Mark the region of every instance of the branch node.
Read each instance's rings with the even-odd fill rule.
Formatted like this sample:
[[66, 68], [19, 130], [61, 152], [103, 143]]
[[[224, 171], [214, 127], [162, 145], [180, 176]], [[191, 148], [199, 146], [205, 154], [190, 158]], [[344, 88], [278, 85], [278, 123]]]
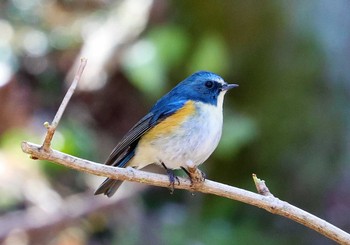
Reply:
[[29, 155], [29, 158], [32, 160], [38, 160], [39, 158], [35, 156], [31, 155]]
[[272, 193], [271, 193], [266, 185], [265, 181], [260, 179], [256, 176], [257, 175], [253, 173], [252, 176], [257, 190], [259, 194], [263, 195], [264, 196], [269, 196], [274, 197]]
[[51, 146], [51, 142], [53, 137], [56, 130], [56, 127], [48, 123], [44, 123], [44, 125], [47, 129], [47, 133], [44, 140], [43, 144], [40, 150], [42, 150], [47, 153], [48, 153], [52, 150], [50, 148]]
[[45, 123], [43, 124], [46, 129], [49, 129], [50, 125], [49, 122], [45, 121], [47, 122], [43, 122]]

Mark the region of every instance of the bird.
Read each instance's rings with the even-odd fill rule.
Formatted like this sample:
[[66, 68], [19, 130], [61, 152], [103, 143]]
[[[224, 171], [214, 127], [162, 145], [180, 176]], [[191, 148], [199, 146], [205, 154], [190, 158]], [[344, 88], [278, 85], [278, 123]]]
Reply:
[[[224, 79], [215, 73], [207, 71], [198, 71], [177, 84], [174, 88], [157, 101], [147, 114], [142, 118], [130, 129], [113, 150], [104, 164], [123, 168], [130, 167], [141, 169], [151, 164], [156, 164], [164, 167], [169, 177], [170, 184], [174, 188], [175, 179], [179, 179], [174, 175], [173, 170], [182, 168], [191, 179], [187, 166], [192, 166], [197, 167], [207, 160], [216, 148], [221, 138], [223, 122], [223, 102], [225, 93], [229, 90], [239, 86], [236, 84], [230, 84], [224, 81]], [[103, 194], [109, 197], [113, 196], [123, 181], [107, 178], [98, 188], [94, 195]]]

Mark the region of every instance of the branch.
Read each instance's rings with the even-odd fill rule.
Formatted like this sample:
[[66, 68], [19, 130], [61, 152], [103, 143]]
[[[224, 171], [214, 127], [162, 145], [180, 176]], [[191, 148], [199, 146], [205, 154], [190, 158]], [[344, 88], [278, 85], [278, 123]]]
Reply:
[[49, 152], [52, 139], [56, 129], [65, 109], [69, 102], [74, 92], [81, 77], [85, 67], [87, 63], [87, 59], [85, 58], [81, 58], [79, 67], [77, 71], [73, 81], [64, 98], [51, 124], [51, 125], [47, 122], [44, 123], [44, 125], [47, 129], [47, 133], [42, 146], [43, 150]]
[[[265, 196], [231, 186], [209, 180], [205, 180], [201, 185], [196, 184], [192, 186], [190, 181], [180, 177], [180, 184], [173, 187], [176, 189], [180, 189], [199, 192], [216, 195], [245, 203], [264, 209], [271, 213], [280, 215], [295, 221], [314, 230], [327, 237], [341, 244], [350, 244], [350, 234], [319, 218], [288, 203], [272, 196]], [[27, 142], [22, 142], [22, 149], [25, 153], [29, 154], [37, 159], [47, 160], [79, 171], [120, 180], [137, 182], [160, 187], [169, 187], [169, 181], [167, 176], [159, 174], [142, 171], [131, 168], [119, 168], [101, 164], [79, 158], [54, 150], [49, 152], [43, 151], [39, 145]]]
[[[180, 183], [174, 186], [174, 188], [211, 194], [235, 200], [261, 208], [271, 213], [280, 215], [297, 222], [312, 229], [325, 236], [341, 244], [350, 244], [350, 234], [323, 220], [305, 211], [275, 197], [271, 194], [264, 181], [259, 179], [253, 174], [254, 181], [259, 194], [216, 182], [207, 180], [193, 184], [193, 186], [189, 180], [179, 177]], [[107, 177], [124, 181], [132, 181], [160, 187], [169, 187], [169, 181], [167, 176], [159, 174], [142, 171], [131, 168], [121, 168], [100, 164], [79, 158], [51, 149], [50, 146], [53, 135], [64, 110], [68, 102], [74, 91], [76, 84], [79, 80], [86, 64], [86, 59], [82, 59], [80, 67], [71, 86], [56, 115], [52, 125], [46, 124], [48, 131], [44, 142], [42, 146], [27, 142], [22, 142], [21, 146], [23, 151], [31, 156], [32, 159], [37, 159], [46, 160], [74, 169], [96, 175]]]

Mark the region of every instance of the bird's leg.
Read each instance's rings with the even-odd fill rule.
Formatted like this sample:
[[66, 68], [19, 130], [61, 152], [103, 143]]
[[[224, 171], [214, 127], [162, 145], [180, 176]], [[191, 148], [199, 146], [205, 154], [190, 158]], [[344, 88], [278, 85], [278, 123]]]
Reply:
[[192, 185], [193, 183], [192, 177], [190, 173], [186, 168], [181, 166], [181, 168], [186, 174], [189, 178], [191, 182]]
[[179, 178], [174, 174], [174, 173], [172, 169], [167, 168], [165, 164], [162, 162], [161, 164], [164, 168], [166, 171], [169, 178], [171, 193], [171, 195], [174, 191], [175, 179], [178, 183], [179, 186], [180, 184]]
[[182, 170], [187, 174], [191, 182], [191, 185], [202, 182], [204, 182], [206, 178], [206, 174], [196, 167], [188, 167], [188, 169], [185, 169], [187, 168], [181, 166]]

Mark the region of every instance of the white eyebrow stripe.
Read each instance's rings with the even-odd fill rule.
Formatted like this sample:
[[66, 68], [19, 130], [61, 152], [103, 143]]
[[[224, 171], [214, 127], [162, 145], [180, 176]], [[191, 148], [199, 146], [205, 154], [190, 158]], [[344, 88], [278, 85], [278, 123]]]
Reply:
[[227, 84], [223, 79], [219, 79], [215, 78], [217, 79], [213, 79], [213, 81], [218, 83], [222, 85]]
[[207, 78], [209, 78], [209, 79], [222, 85], [227, 84], [222, 78], [218, 76], [213, 76], [213, 75]]

